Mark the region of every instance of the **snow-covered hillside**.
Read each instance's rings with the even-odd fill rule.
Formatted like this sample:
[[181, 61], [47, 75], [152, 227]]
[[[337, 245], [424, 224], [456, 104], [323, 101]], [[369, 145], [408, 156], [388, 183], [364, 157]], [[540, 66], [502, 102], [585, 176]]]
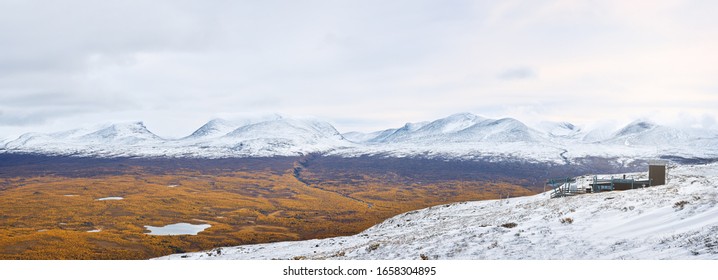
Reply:
[[263, 244], [221, 248], [204, 252], [171, 255], [159, 259], [419, 259], [423, 256], [432, 259], [718, 259], [718, 164], [699, 166], [679, 166], [669, 170], [669, 181], [667, 185], [619, 192], [609, 192], [550, 199], [547, 193], [526, 197], [443, 205], [398, 215], [357, 235], [316, 240]]
[[626, 145], [644, 145], [667, 146], [682, 146], [691, 145], [703, 139], [711, 139], [716, 137], [716, 132], [689, 128], [678, 128], [663, 126], [647, 121], [636, 121], [622, 128], [611, 137], [602, 141], [608, 143], [614, 143]]
[[588, 131], [568, 122], [542, 122], [534, 129], [513, 118], [491, 119], [467, 113], [460, 113], [429, 122], [408, 123], [400, 128], [392, 128], [369, 133], [352, 132], [341, 135], [331, 124], [319, 120], [290, 118], [278, 116], [263, 119], [234, 122], [219, 119], [211, 120], [188, 136], [178, 139], [165, 139], [154, 134], [141, 122], [121, 123], [54, 133], [27, 133], [14, 140], [5, 139], [0, 143], [0, 153], [38, 153], [43, 154], [111, 157], [122, 156], [145, 157], [196, 157], [207, 158], [273, 156], [293, 156], [319, 153], [349, 157], [376, 155], [395, 157], [439, 157], [469, 160], [477, 158], [503, 160], [509, 158], [536, 162], [569, 163], [579, 158], [590, 157], [616, 158], [620, 161], [657, 158], [663, 156], [675, 156], [691, 158], [718, 158], [718, 131], [664, 126], [645, 121], [637, 121], [616, 130], [596, 129]]
[[134, 150], [141, 150], [147, 147], [154, 147], [162, 144], [163, 139], [149, 131], [142, 122], [131, 122], [106, 125], [92, 128], [84, 128], [48, 134], [34, 133], [27, 133], [15, 140], [9, 141], [3, 146], [5, 150], [11, 152], [24, 152], [49, 154], [110, 156]]

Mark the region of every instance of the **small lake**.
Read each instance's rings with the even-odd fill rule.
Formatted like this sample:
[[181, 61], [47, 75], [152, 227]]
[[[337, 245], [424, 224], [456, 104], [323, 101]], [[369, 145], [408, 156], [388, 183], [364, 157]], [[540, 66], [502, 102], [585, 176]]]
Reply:
[[99, 201], [112, 200], [121, 200], [124, 198], [122, 197], [106, 197], [97, 199], [95, 199]]
[[150, 231], [149, 235], [196, 235], [212, 225], [208, 224], [200, 224], [196, 225], [187, 223], [175, 223], [177, 224], [172, 224], [161, 227], [145, 226], [146, 229]]

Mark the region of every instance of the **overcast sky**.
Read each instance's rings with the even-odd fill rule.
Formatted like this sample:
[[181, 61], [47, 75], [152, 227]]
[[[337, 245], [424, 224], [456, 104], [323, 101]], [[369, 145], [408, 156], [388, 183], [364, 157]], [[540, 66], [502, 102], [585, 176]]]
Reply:
[[50, 1], [0, 0], [0, 139], [31, 131], [54, 131], [92, 124], [126, 121], [144, 121], [150, 130], [164, 137], [185, 136], [212, 118], [238, 119], [276, 113], [291, 116], [312, 116], [329, 121], [341, 131], [370, 131], [467, 112], [489, 117], [513, 117], [531, 124], [537, 120], [566, 121], [587, 125], [612, 120], [625, 123], [637, 118], [650, 118], [659, 122], [682, 122], [705, 127], [715, 127], [718, 103], [718, 1], [303, 1]]

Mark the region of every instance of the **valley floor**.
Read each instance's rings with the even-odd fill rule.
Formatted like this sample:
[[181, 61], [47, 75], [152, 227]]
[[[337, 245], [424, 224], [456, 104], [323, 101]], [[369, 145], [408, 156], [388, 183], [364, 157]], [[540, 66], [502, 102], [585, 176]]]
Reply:
[[[224, 246], [322, 238], [355, 234], [397, 214], [436, 205], [460, 201], [490, 199], [508, 195], [517, 196], [534, 194], [536, 188], [526, 188], [522, 179], [506, 177], [493, 171], [487, 163], [446, 162], [437, 160], [389, 159], [371, 158], [350, 159], [313, 157], [294, 158], [184, 159], [82, 158], [27, 155], [0, 155], [0, 259], [146, 259], [175, 253], [194, 252]], [[165, 227], [199, 229], [167, 235], [156, 235], [151, 232]], [[513, 164], [514, 169], [536, 169]]]

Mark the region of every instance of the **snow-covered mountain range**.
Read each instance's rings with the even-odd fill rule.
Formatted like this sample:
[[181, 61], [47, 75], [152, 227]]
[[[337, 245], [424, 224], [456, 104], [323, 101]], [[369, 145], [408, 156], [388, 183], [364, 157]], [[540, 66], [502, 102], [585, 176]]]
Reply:
[[533, 128], [513, 118], [491, 119], [467, 113], [460, 113], [429, 122], [409, 123], [401, 127], [368, 133], [352, 132], [341, 134], [329, 122], [313, 119], [298, 119], [278, 116], [262, 120], [234, 122], [219, 119], [211, 120], [190, 135], [179, 139], [165, 139], [149, 131], [142, 122], [120, 123], [53, 133], [27, 133], [16, 139], [0, 140], [0, 153], [38, 153], [42, 154], [111, 157], [125, 156], [134, 157], [196, 157], [207, 158], [305, 155], [309, 153], [319, 153], [349, 157], [365, 155], [443, 157], [464, 159], [479, 158], [510, 158], [559, 163], [582, 157], [653, 158], [664, 156], [711, 158], [718, 157], [718, 131], [665, 126], [646, 121], [636, 121], [614, 131], [600, 130], [586, 130], [567, 122], [544, 122]]
[[[219, 248], [204, 252], [170, 255], [159, 259], [417, 259], [425, 258], [432, 259], [718, 259], [718, 185], [718, 164], [698, 166], [679, 166], [669, 170], [669, 180], [666, 185], [625, 191], [608, 192], [549, 199], [549, 193], [511, 199], [454, 203], [400, 214], [353, 236]], [[588, 184], [589, 178], [579, 178], [578, 183]], [[644, 174], [628, 174], [640, 177]]]

